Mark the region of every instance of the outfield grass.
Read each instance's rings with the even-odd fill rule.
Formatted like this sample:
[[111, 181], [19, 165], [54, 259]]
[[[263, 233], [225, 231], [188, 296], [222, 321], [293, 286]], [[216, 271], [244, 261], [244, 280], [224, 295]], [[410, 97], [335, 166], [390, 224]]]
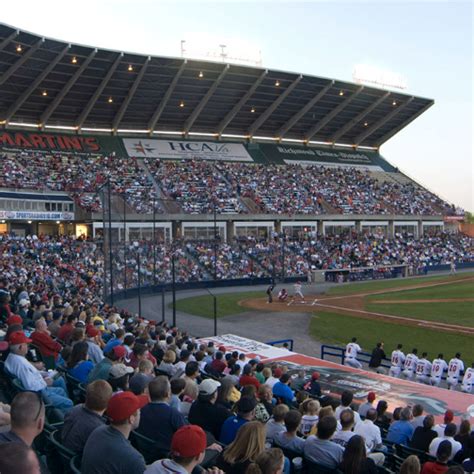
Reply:
[[[238, 302], [243, 299], [262, 297], [262, 291], [257, 292], [253, 292], [231, 293], [216, 295], [217, 299], [217, 317], [222, 317], [237, 314], [248, 311], [249, 309], [238, 305]], [[178, 300], [176, 304], [177, 310], [202, 317], [213, 318], [213, 298], [209, 295], [202, 295], [204, 296], [192, 297]], [[168, 307], [172, 307], [171, 303]]]
[[407, 290], [396, 292], [385, 293], [373, 295], [367, 297], [367, 301], [387, 299], [393, 300], [398, 299], [398, 300], [433, 299], [456, 298], [474, 298], [474, 281], [470, 281], [468, 282], [462, 282], [455, 284], [442, 285], [433, 287], [422, 288]]
[[421, 328], [405, 326], [394, 323], [357, 318], [329, 312], [317, 312], [310, 322], [310, 333], [315, 339], [329, 344], [344, 345], [353, 337], [357, 337], [359, 343], [364, 350], [370, 352], [378, 341], [385, 341], [385, 351], [388, 355], [399, 343], [403, 343], [405, 351], [410, 351], [413, 347], [417, 347], [419, 351], [427, 351], [432, 359], [440, 352], [443, 352], [446, 358], [450, 358], [457, 352], [461, 352], [464, 360], [469, 364], [474, 360], [474, 351], [473, 336], [457, 335]]
[[[442, 276], [422, 277], [384, 280], [350, 284], [333, 287], [325, 294], [330, 295], [340, 295], [360, 293], [370, 291], [397, 288], [401, 288], [427, 282], [433, 283], [439, 281], [445, 280], [449, 275], [444, 275]], [[450, 276], [448, 277], [454, 280], [452, 281], [474, 276], [474, 272], [469, 272]]]

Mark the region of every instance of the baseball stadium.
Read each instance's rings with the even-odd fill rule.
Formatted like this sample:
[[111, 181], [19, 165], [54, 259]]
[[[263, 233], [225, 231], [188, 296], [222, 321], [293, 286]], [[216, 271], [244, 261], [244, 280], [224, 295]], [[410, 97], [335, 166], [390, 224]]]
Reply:
[[435, 105], [435, 100], [373, 85], [274, 69], [216, 61], [139, 54], [62, 41], [0, 23], [0, 473], [106, 473], [367, 474], [408, 473], [412, 461], [429, 474], [430, 463], [444, 466], [436, 473], [472, 472], [474, 455], [474, 319], [474, 228], [460, 207], [443, 199], [382, 155], [382, 146]]

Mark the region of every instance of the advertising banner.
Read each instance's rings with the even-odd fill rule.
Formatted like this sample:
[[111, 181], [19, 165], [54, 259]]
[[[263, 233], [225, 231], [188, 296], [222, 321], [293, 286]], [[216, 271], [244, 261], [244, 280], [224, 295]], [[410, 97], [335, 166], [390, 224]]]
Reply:
[[17, 220], [51, 220], [60, 221], [64, 220], [68, 221], [74, 219], [74, 213], [68, 212], [46, 212], [24, 211], [10, 211], [0, 210], [0, 219]]
[[144, 139], [130, 139], [124, 138], [123, 142], [129, 156], [178, 160], [187, 159], [244, 162], [253, 162], [252, 158], [248, 153], [244, 145], [235, 143], [201, 142], [199, 141], [187, 141]]

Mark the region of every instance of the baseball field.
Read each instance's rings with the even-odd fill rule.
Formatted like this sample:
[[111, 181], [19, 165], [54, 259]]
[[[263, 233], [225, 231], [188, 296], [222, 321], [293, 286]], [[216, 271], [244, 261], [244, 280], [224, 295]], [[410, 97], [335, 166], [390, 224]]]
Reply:
[[[474, 273], [463, 273], [451, 276], [422, 277], [351, 284], [335, 286], [324, 294], [311, 294], [314, 287], [305, 287], [306, 303], [291, 300], [287, 302], [267, 304], [265, 295], [260, 292], [251, 292], [222, 294], [217, 297], [217, 312], [219, 318], [251, 311], [257, 316], [262, 311], [304, 312], [312, 314], [309, 330], [311, 336], [319, 342], [340, 345], [346, 344], [351, 337], [356, 336], [361, 346], [366, 350], [371, 350], [378, 341], [384, 341], [387, 353], [397, 344], [402, 342], [406, 352], [416, 346], [420, 352], [427, 351], [432, 359], [441, 351], [449, 359], [457, 352], [461, 352], [464, 360], [469, 364], [474, 361]], [[177, 310], [208, 318], [213, 316], [212, 301], [208, 295], [178, 300]], [[291, 334], [282, 334], [282, 337], [291, 337]]]

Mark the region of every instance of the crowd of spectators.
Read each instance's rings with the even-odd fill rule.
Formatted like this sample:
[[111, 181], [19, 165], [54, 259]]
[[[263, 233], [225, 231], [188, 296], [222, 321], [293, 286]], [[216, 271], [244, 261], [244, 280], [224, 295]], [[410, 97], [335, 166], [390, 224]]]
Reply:
[[[101, 210], [100, 199], [96, 194], [105, 181], [110, 180], [112, 193], [121, 195], [137, 213], [148, 214], [163, 211], [158, 198], [176, 201], [184, 212], [190, 214], [239, 214], [253, 212], [296, 215], [318, 215], [330, 213], [351, 214], [377, 214], [422, 215], [455, 214], [456, 210], [431, 192], [410, 181], [393, 179], [388, 175], [384, 178], [373, 176], [369, 171], [345, 167], [304, 166], [297, 164], [288, 165], [218, 162], [191, 160], [178, 161], [145, 159], [144, 169], [136, 158], [126, 158], [115, 156], [60, 154], [32, 152], [0, 155], [0, 186], [21, 189], [48, 189], [70, 192], [77, 204], [89, 211]], [[242, 198], [248, 198], [253, 204], [250, 209]]]

